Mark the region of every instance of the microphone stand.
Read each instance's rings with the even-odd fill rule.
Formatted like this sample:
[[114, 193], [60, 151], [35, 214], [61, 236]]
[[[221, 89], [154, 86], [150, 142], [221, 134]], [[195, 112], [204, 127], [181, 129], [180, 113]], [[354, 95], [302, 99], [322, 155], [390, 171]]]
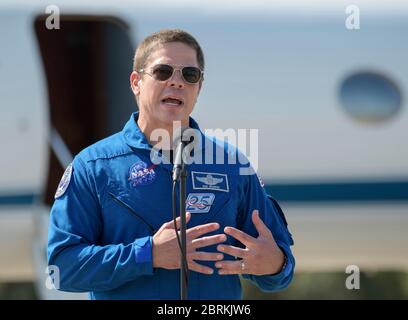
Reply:
[[[181, 300], [187, 300], [188, 272], [188, 268], [186, 256], [187, 252], [186, 247], [186, 184], [187, 172], [183, 157], [182, 157], [186, 143], [181, 141], [178, 148], [175, 158], [174, 162], [173, 175], [173, 183], [179, 180], [179, 195], [180, 217], [180, 247], [181, 251], [180, 264], [180, 296]], [[173, 207], [177, 204], [173, 203]]]
[[181, 265], [182, 267], [180, 273], [181, 298], [181, 300], [187, 300], [187, 292], [188, 270], [187, 261], [183, 258], [187, 256], [186, 247], [186, 181], [187, 173], [183, 162], [181, 173], [180, 171], [180, 183], [179, 187], [180, 201], [180, 221], [181, 221], [180, 225], [181, 245]]

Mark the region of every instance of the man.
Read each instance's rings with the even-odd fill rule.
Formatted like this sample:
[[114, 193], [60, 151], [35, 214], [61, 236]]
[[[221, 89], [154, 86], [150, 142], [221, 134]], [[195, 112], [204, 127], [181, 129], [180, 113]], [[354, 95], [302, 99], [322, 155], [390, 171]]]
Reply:
[[[49, 229], [48, 263], [58, 267], [60, 272], [60, 289], [73, 292], [90, 291], [91, 299], [178, 299], [180, 295], [180, 254], [172, 216], [171, 185], [172, 163], [154, 163], [152, 159], [152, 146], [158, 144], [154, 131], [160, 129], [172, 136], [174, 122], [199, 130], [197, 123], [190, 117], [203, 83], [204, 58], [200, 46], [192, 36], [182, 30], [164, 30], [148, 36], [139, 46], [135, 55], [134, 70], [130, 77], [130, 84], [139, 106], [139, 113], [132, 114], [123, 131], [96, 143], [79, 153], [64, 174], [56, 193]], [[189, 273], [188, 298], [193, 299], [241, 299], [242, 295], [239, 275], [249, 278], [265, 291], [284, 289], [293, 277], [294, 261], [290, 248], [293, 242], [278, 204], [269, 199], [255, 174], [241, 175], [242, 164], [193, 163], [188, 165], [187, 196], [187, 254]], [[207, 137], [199, 131], [203, 141], [195, 152], [204, 156], [209, 145], [229, 157], [231, 150], [218, 141]]]

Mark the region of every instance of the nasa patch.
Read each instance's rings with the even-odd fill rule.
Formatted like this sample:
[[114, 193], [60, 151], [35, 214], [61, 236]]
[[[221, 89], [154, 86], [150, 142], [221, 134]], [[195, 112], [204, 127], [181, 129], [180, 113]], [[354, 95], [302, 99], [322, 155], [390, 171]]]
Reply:
[[215, 198], [215, 195], [212, 193], [190, 193], [187, 198], [186, 201], [186, 211], [188, 211], [191, 213], [208, 213], [210, 210], [212, 205]]
[[129, 171], [129, 176], [128, 180], [130, 181], [132, 186], [136, 187], [137, 186], [141, 186], [150, 184], [155, 180], [156, 176], [154, 169], [156, 167], [155, 163], [148, 167], [146, 163], [142, 161], [140, 161], [132, 165]]
[[63, 195], [67, 189], [69, 185], [71, 178], [73, 170], [73, 167], [71, 162], [66, 169], [57, 188], [54, 198], [56, 199]]

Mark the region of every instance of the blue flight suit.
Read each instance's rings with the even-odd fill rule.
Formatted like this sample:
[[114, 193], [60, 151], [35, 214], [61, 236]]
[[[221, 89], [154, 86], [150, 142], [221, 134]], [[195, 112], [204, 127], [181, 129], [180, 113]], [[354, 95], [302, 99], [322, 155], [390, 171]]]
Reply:
[[[150, 153], [152, 148], [137, 125], [138, 113], [133, 113], [123, 130], [86, 148], [77, 155], [60, 182], [51, 211], [48, 240], [48, 264], [59, 267], [60, 277], [59, 290], [74, 292], [90, 292], [91, 299], [180, 299], [180, 271], [152, 267], [152, 236], [164, 223], [172, 220], [172, 164], [152, 164]], [[283, 269], [279, 274], [262, 276], [244, 275], [265, 291], [273, 291], [285, 288], [292, 280], [295, 263], [290, 247], [293, 243], [282, 212], [277, 203], [269, 199], [256, 174], [240, 175], [241, 164], [213, 164], [191, 164], [187, 166], [187, 210], [193, 214], [186, 228], [211, 222], [219, 222], [220, 229], [204, 236], [221, 233], [225, 226], [233, 226], [255, 237], [258, 235], [251, 218], [253, 209], [258, 209], [261, 218], [270, 229], [277, 243], [288, 259]], [[188, 294], [188, 299], [243, 299], [239, 275], [219, 275], [212, 261], [196, 261], [215, 269], [212, 276], [190, 271]], [[206, 136], [200, 132], [203, 142], [198, 152], [205, 152], [209, 145], [213, 147], [214, 158], [219, 150], [226, 158], [234, 148], [228, 149], [224, 143]], [[225, 243], [243, 247], [238, 241], [229, 236]], [[216, 244], [197, 250], [216, 252]], [[190, 127], [199, 129], [197, 123], [190, 117]], [[224, 259], [235, 259], [224, 253]]]

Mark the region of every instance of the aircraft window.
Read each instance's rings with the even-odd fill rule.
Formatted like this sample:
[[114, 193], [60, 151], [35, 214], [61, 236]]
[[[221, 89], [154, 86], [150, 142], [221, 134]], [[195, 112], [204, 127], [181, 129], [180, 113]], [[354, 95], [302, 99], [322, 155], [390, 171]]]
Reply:
[[340, 100], [346, 112], [353, 118], [361, 122], [376, 123], [381, 122], [393, 117], [401, 107], [402, 99], [401, 92], [396, 84], [389, 78], [379, 73], [365, 71], [352, 74], [343, 81], [340, 87]]

